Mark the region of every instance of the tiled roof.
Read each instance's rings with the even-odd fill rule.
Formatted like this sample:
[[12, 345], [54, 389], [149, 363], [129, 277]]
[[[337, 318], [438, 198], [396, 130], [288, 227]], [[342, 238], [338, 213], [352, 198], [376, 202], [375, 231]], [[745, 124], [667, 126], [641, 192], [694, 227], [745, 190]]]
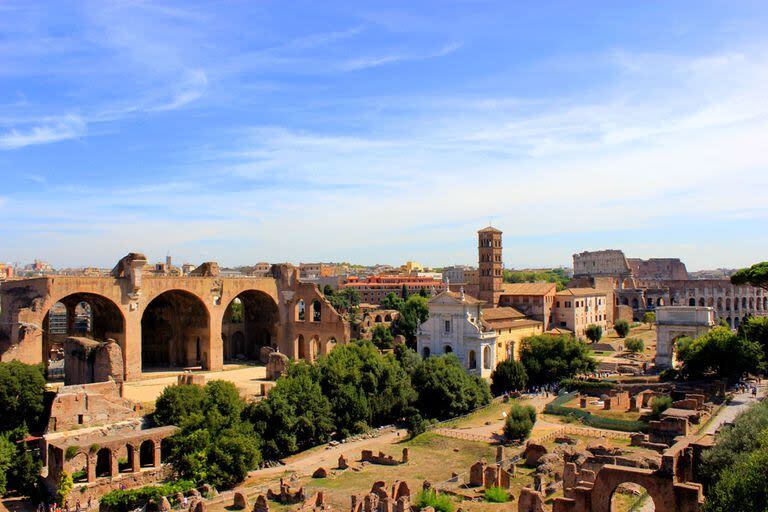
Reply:
[[502, 286], [502, 295], [546, 295], [556, 290], [556, 284], [547, 282], [539, 282], [535, 283], [504, 283]]
[[490, 307], [482, 309], [483, 317], [486, 321], [504, 320], [525, 318], [525, 314], [511, 307]]
[[488, 227], [481, 229], [477, 232], [480, 233], [490, 232], [497, 233], [502, 233], [502, 231], [498, 229], [491, 226], [488, 226]]
[[557, 293], [558, 296], [583, 296], [602, 295], [606, 295], [606, 292], [598, 290], [594, 288], [569, 288], [558, 292]]

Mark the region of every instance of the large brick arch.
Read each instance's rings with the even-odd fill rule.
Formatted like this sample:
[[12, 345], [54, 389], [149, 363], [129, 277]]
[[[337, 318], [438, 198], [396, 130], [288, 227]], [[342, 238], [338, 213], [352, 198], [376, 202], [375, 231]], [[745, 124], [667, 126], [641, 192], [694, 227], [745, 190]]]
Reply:
[[[306, 340], [326, 340], [331, 336], [339, 343], [346, 343], [350, 338], [350, 325], [327, 301], [315, 284], [299, 282], [297, 269], [289, 265], [273, 266], [269, 277], [228, 278], [213, 275], [173, 276], [160, 276], [142, 272], [140, 262], [134, 266], [136, 255], [132, 254], [122, 260], [111, 277], [78, 277], [62, 276], [27, 279], [7, 282], [0, 285], [0, 360], [19, 360], [30, 363], [42, 363], [43, 338], [42, 329], [46, 313], [57, 301], [74, 294], [92, 294], [116, 306], [122, 316], [124, 329], [122, 335], [114, 336], [120, 342], [123, 352], [126, 381], [141, 377], [142, 359], [142, 317], [153, 300], [166, 292], [177, 290], [195, 296], [204, 307], [208, 317], [206, 339], [200, 342], [206, 346], [206, 359], [203, 363], [204, 369], [219, 370], [223, 368], [222, 322], [228, 305], [239, 295], [245, 292], [258, 292], [270, 296], [277, 307], [278, 324], [274, 332], [274, 347], [294, 359], [299, 355], [294, 341], [301, 333]], [[307, 307], [306, 321], [298, 322], [292, 314], [298, 299], [303, 299]], [[320, 321], [312, 321], [311, 308], [312, 303], [320, 303]], [[322, 345], [318, 352], [324, 352]]]
[[611, 512], [611, 500], [615, 491], [623, 483], [633, 483], [644, 487], [654, 503], [656, 512], [699, 512], [700, 508], [701, 486], [697, 484], [676, 483], [672, 475], [653, 470], [613, 465], [606, 465], [597, 473], [595, 481], [591, 491], [591, 512]]

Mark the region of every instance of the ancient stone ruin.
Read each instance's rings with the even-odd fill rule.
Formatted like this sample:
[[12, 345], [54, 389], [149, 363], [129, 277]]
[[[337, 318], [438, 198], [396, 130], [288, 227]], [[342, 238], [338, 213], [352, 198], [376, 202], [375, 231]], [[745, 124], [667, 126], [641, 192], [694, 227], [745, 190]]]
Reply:
[[395, 465], [404, 464], [408, 462], [409, 452], [408, 448], [403, 448], [402, 455], [402, 459], [399, 461], [390, 455], [389, 456], [380, 451], [376, 456], [371, 450], [363, 450], [361, 453], [361, 461], [374, 464], [394, 466]]

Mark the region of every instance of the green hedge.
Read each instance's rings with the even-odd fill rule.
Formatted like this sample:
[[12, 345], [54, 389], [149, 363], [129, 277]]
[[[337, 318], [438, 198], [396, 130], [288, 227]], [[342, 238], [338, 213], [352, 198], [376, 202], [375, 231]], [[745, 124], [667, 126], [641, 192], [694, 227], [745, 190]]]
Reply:
[[567, 391], [578, 391], [585, 394], [590, 393], [598, 393], [607, 392], [616, 388], [616, 384], [613, 382], [602, 380], [599, 381], [595, 380], [564, 379], [560, 382], [560, 386]]
[[645, 431], [648, 427], [648, 423], [637, 421], [621, 420], [595, 415], [585, 410], [568, 407], [563, 405], [578, 396], [579, 392], [572, 392], [559, 396], [554, 400], [545, 406], [545, 413], [557, 415], [572, 416], [579, 418], [583, 424], [591, 427], [598, 428], [631, 432]]
[[106, 507], [111, 512], [126, 512], [141, 507], [149, 501], [152, 500], [159, 504], [162, 497], [166, 496], [173, 505], [175, 505], [173, 495], [179, 492], [183, 493], [194, 488], [194, 483], [187, 480], [180, 480], [176, 482], [153, 486], [147, 486], [135, 489], [125, 490], [115, 490], [108, 493], [101, 498], [100, 503]]

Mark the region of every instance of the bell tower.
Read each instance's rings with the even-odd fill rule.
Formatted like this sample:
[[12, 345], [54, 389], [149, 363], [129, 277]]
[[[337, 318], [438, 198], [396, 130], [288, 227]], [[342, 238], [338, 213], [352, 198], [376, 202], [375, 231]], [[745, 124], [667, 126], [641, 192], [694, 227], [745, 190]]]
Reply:
[[479, 279], [479, 288], [478, 299], [486, 302], [486, 306], [492, 307], [496, 307], [502, 290], [502, 282], [503, 278], [502, 271], [503, 267], [502, 258], [502, 231], [490, 226], [478, 231]]

